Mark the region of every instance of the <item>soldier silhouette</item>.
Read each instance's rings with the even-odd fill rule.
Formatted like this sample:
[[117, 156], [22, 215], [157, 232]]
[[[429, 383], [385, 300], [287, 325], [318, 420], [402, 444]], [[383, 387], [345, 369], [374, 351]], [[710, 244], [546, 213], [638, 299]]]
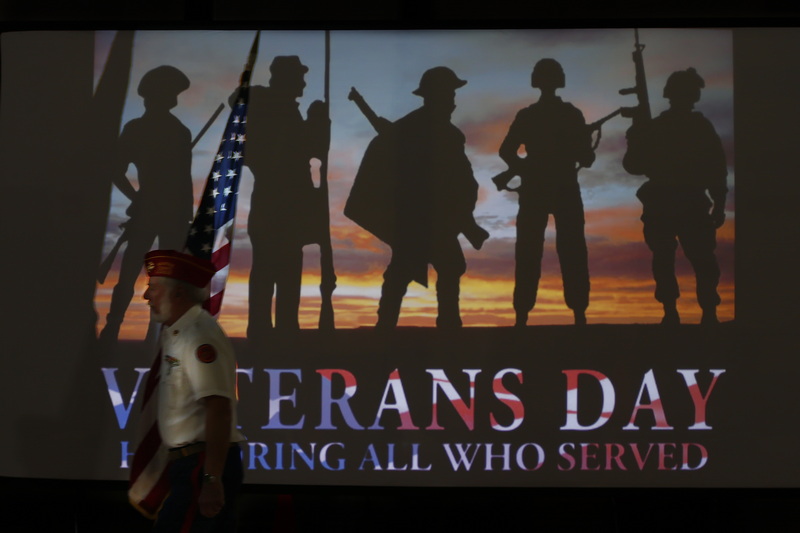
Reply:
[[275, 329], [290, 331], [299, 329], [299, 311], [304, 245], [319, 241], [324, 200], [314, 185], [311, 174], [311, 158], [321, 158], [327, 151], [329, 122], [324, 102], [316, 101], [309, 106], [307, 120], [302, 117], [297, 99], [303, 95], [308, 67], [302, 64], [298, 56], [276, 56], [271, 65], [269, 86], [251, 86], [247, 136], [250, 147], [245, 156], [245, 163], [253, 173], [254, 181], [248, 224], [248, 232], [252, 248], [252, 265], [249, 283], [249, 313], [247, 333], [249, 340], [257, 339], [272, 329], [272, 300], [275, 295]]
[[624, 168], [631, 174], [647, 176], [648, 180], [636, 193], [643, 205], [644, 239], [653, 254], [652, 269], [656, 285], [655, 297], [664, 307], [663, 325], [680, 324], [676, 303], [680, 293], [675, 273], [675, 257], [678, 241], [695, 272], [697, 300], [702, 310], [702, 324], [718, 323], [716, 309], [721, 300], [717, 292], [720, 272], [714, 251], [716, 246], [716, 229], [724, 224], [725, 214], [727, 165], [721, 141], [712, 124], [702, 113], [693, 110], [695, 103], [699, 101], [704, 81], [693, 68], [670, 74], [662, 94], [670, 102], [670, 107], [653, 120], [633, 126], [627, 131], [628, 149], [623, 161]]
[[459, 304], [460, 278], [466, 271], [466, 262], [457, 236], [464, 232], [473, 245], [479, 249], [489, 234], [476, 225], [472, 214], [477, 200], [478, 186], [465, 153], [465, 136], [450, 120], [455, 107], [455, 91], [467, 83], [446, 67], [435, 67], [424, 72], [414, 94], [423, 98], [423, 105], [397, 121], [386, 125], [368, 147], [358, 173], [344, 214], [358, 221], [371, 203], [383, 201], [360, 191], [369, 189], [369, 183], [383, 184], [386, 205], [379, 206], [376, 216], [385, 218], [374, 226], [369, 223], [358, 222], [392, 246], [392, 257], [384, 275], [376, 327], [384, 330], [394, 328], [398, 322], [402, 300], [411, 281], [416, 281], [427, 287], [428, 263], [433, 266], [437, 274], [436, 288], [438, 304], [437, 328], [457, 328], [462, 326]]
[[[114, 288], [106, 324], [100, 334], [100, 341], [106, 344], [116, 342], [126, 311], [133, 296], [135, 283], [141, 271], [141, 258], [150, 249], [157, 237], [159, 247], [165, 249], [182, 249], [192, 217], [193, 199], [191, 168], [191, 132], [169, 111], [177, 106], [177, 95], [189, 88], [190, 81], [180, 70], [171, 66], [161, 66], [147, 72], [140, 81], [137, 93], [144, 98], [145, 111], [141, 117], [131, 120], [124, 126], [117, 145], [118, 172], [112, 176], [113, 183], [132, 201], [126, 213], [131, 217], [124, 225], [124, 232], [120, 238], [128, 243], [121, 262], [118, 282]], [[130, 163], [137, 168], [139, 188], [135, 189], [125, 174]]]
[[[516, 314], [516, 326], [524, 327], [537, 298], [546, 229], [550, 213], [554, 216], [556, 231], [556, 247], [562, 274], [565, 303], [573, 312], [576, 325], [586, 324], [585, 310], [588, 306], [590, 284], [588, 268], [588, 256], [584, 233], [584, 213], [580, 189], [577, 178], [579, 167], [590, 167], [594, 160], [591, 135], [581, 111], [556, 95], [556, 89], [565, 87], [565, 76], [561, 65], [553, 59], [546, 58], [537, 62], [531, 74], [531, 87], [540, 89], [541, 95], [537, 102], [518, 112], [499, 150], [499, 154], [513, 172], [521, 177], [517, 223], [515, 282], [513, 303]], [[522, 158], [518, 152], [523, 145], [526, 156]]]

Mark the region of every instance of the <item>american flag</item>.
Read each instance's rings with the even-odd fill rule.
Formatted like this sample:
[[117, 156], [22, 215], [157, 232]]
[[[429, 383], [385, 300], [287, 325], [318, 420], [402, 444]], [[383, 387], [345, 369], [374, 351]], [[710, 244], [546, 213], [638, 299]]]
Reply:
[[201, 201], [188, 235], [185, 249], [189, 254], [209, 260], [214, 264], [216, 271], [210, 283], [210, 297], [205, 304], [206, 309], [215, 317], [219, 314], [226, 281], [228, 276], [239, 183], [242, 170], [244, 154], [247, 104], [249, 87], [243, 85], [239, 90], [218, 151], [214, 159]]
[[160, 377], [161, 352], [159, 351], [149, 372], [142, 404], [139, 425], [140, 434], [131, 466], [128, 495], [130, 503], [146, 517], [154, 519], [167, 496], [169, 491], [169, 483], [167, 474], [168, 456], [168, 451], [161, 441], [157, 420], [157, 388]]
[[[245, 69], [242, 74], [238, 92], [216, 155], [213, 161], [203, 194], [186, 242], [186, 253], [210, 260], [217, 270], [210, 283], [210, 297], [203, 306], [215, 317], [219, 314], [226, 281], [228, 276], [238, 190], [243, 163], [246, 129], [246, 118], [250, 76], [257, 54], [260, 31], [254, 40]], [[147, 517], [154, 519], [169, 491], [167, 474], [167, 450], [160, 438], [157, 420], [157, 396], [155, 392], [159, 379], [161, 353], [159, 352], [150, 371], [142, 405], [139, 426], [141, 434], [132, 462], [128, 493], [131, 504]]]

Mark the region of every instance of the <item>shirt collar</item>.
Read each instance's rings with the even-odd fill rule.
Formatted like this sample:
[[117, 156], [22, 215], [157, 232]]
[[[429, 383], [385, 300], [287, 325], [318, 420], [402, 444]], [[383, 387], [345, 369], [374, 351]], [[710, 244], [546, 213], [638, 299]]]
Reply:
[[170, 326], [165, 328], [163, 335], [169, 337], [176, 336], [199, 316], [202, 312], [202, 307], [198, 304], [188, 310], [177, 320]]

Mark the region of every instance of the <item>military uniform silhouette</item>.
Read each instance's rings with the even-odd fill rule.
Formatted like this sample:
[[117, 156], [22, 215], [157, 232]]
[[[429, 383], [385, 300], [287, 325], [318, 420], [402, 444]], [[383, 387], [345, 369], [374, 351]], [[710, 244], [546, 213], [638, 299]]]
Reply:
[[[150, 249], [157, 237], [159, 247], [165, 249], [183, 249], [193, 213], [193, 195], [191, 169], [191, 132], [169, 110], [177, 106], [177, 95], [190, 87], [189, 79], [179, 70], [170, 66], [160, 66], [146, 73], [142, 78], [138, 87], [138, 94], [144, 98], [145, 112], [141, 117], [132, 120], [124, 126], [117, 145], [117, 159], [120, 171], [113, 178], [115, 184], [132, 202], [128, 210], [130, 217], [125, 230], [128, 243], [121, 264], [118, 282], [114, 288], [106, 325], [99, 336], [104, 343], [116, 341], [125, 313], [133, 296], [135, 283], [141, 271], [141, 258]], [[139, 190], [135, 190], [124, 173], [131, 162], [137, 168]]]
[[322, 212], [321, 198], [313, 184], [310, 163], [312, 158], [322, 156], [327, 150], [327, 117], [322, 102], [312, 102], [306, 121], [302, 116], [296, 99], [303, 95], [305, 84], [304, 77], [308, 69], [296, 56], [277, 56], [270, 66], [270, 85], [250, 87], [250, 102], [248, 118], [248, 151], [245, 156], [245, 163], [253, 173], [254, 183], [248, 221], [248, 232], [252, 247], [252, 265], [249, 283], [249, 316], [247, 334], [252, 339], [273, 327], [271, 307], [274, 294], [276, 302], [275, 327], [284, 330], [299, 329], [298, 318], [302, 275], [303, 245], [318, 241], [319, 225]]
[[382, 180], [391, 185], [391, 205], [384, 206], [390, 214], [385, 234], [380, 236], [392, 246], [392, 258], [384, 274], [376, 328], [387, 329], [395, 327], [399, 318], [401, 304], [409, 283], [415, 281], [427, 286], [427, 268], [430, 263], [437, 272], [436, 288], [438, 304], [437, 327], [456, 328], [462, 325], [459, 306], [460, 278], [466, 271], [466, 263], [458, 238], [459, 233], [471, 232], [473, 242], [479, 247], [489, 234], [476, 226], [472, 215], [477, 199], [478, 186], [465, 153], [465, 135], [449, 121], [454, 108], [455, 90], [467, 84], [446, 67], [435, 67], [424, 73], [414, 94], [424, 98], [424, 105], [391, 124], [368, 147], [356, 178], [356, 184]]
[[676, 324], [681, 322], [675, 304], [680, 294], [675, 272], [675, 257], [678, 241], [695, 272], [697, 299], [703, 311], [702, 323], [717, 323], [716, 308], [721, 301], [717, 291], [720, 272], [714, 251], [716, 246], [716, 229], [724, 223], [725, 215], [727, 165], [722, 143], [711, 122], [699, 112], [693, 110], [705, 82], [693, 68], [671, 74], [662, 93], [670, 102], [670, 108], [649, 122], [631, 127], [628, 132], [628, 148], [623, 163], [625, 169], [632, 174], [644, 174], [649, 179], [636, 193], [643, 205], [644, 238], [653, 254], [652, 269], [656, 284], [655, 299], [664, 305], [664, 324]]
[[[521, 178], [517, 224], [515, 283], [513, 299], [517, 326], [524, 326], [537, 298], [544, 244], [544, 236], [550, 213], [554, 217], [556, 228], [556, 246], [562, 273], [565, 302], [574, 314], [576, 324], [585, 324], [585, 310], [588, 306], [590, 285], [588, 267], [588, 256], [584, 233], [584, 215], [580, 189], [577, 179], [578, 166], [589, 167], [594, 160], [590, 133], [580, 110], [555, 95], [556, 89], [565, 86], [565, 76], [559, 63], [552, 59], [542, 59], [535, 65], [531, 79], [532, 87], [542, 90], [539, 101], [518, 112], [499, 150], [499, 155]], [[517, 152], [523, 145], [527, 156], [521, 158]]]

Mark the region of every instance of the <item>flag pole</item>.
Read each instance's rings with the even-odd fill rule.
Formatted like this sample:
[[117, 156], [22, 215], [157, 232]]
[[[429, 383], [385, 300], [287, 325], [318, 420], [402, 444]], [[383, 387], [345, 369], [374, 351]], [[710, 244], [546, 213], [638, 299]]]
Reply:
[[240, 78], [240, 87], [249, 87], [251, 74], [257, 58], [260, 36], [260, 30], [258, 30], [248, 56], [247, 62]]
[[[319, 329], [323, 331], [331, 331], [335, 330], [334, 313], [332, 302], [332, 294], [336, 287], [336, 277], [333, 262], [330, 228], [330, 216], [328, 178], [328, 147], [322, 157], [320, 164], [320, 194], [324, 203], [323, 210], [323, 232], [320, 244], [321, 280], [320, 286], [321, 296], [321, 305], [319, 319]], [[325, 29], [325, 60], [324, 83], [324, 101], [327, 118], [330, 119], [329, 105], [330, 99], [330, 31]], [[330, 121], [328, 120], [328, 130], [327, 135], [329, 143], [330, 133]]]
[[215, 157], [186, 242], [186, 251], [192, 255], [210, 260], [215, 266], [216, 270], [210, 284], [210, 297], [203, 306], [214, 316], [218, 316], [228, 276], [233, 239], [239, 183], [242, 171], [245, 152], [246, 124], [250, 78], [257, 57], [260, 35], [259, 30], [255, 37], [239, 80], [239, 85], [235, 100], [232, 104], [230, 114]]

